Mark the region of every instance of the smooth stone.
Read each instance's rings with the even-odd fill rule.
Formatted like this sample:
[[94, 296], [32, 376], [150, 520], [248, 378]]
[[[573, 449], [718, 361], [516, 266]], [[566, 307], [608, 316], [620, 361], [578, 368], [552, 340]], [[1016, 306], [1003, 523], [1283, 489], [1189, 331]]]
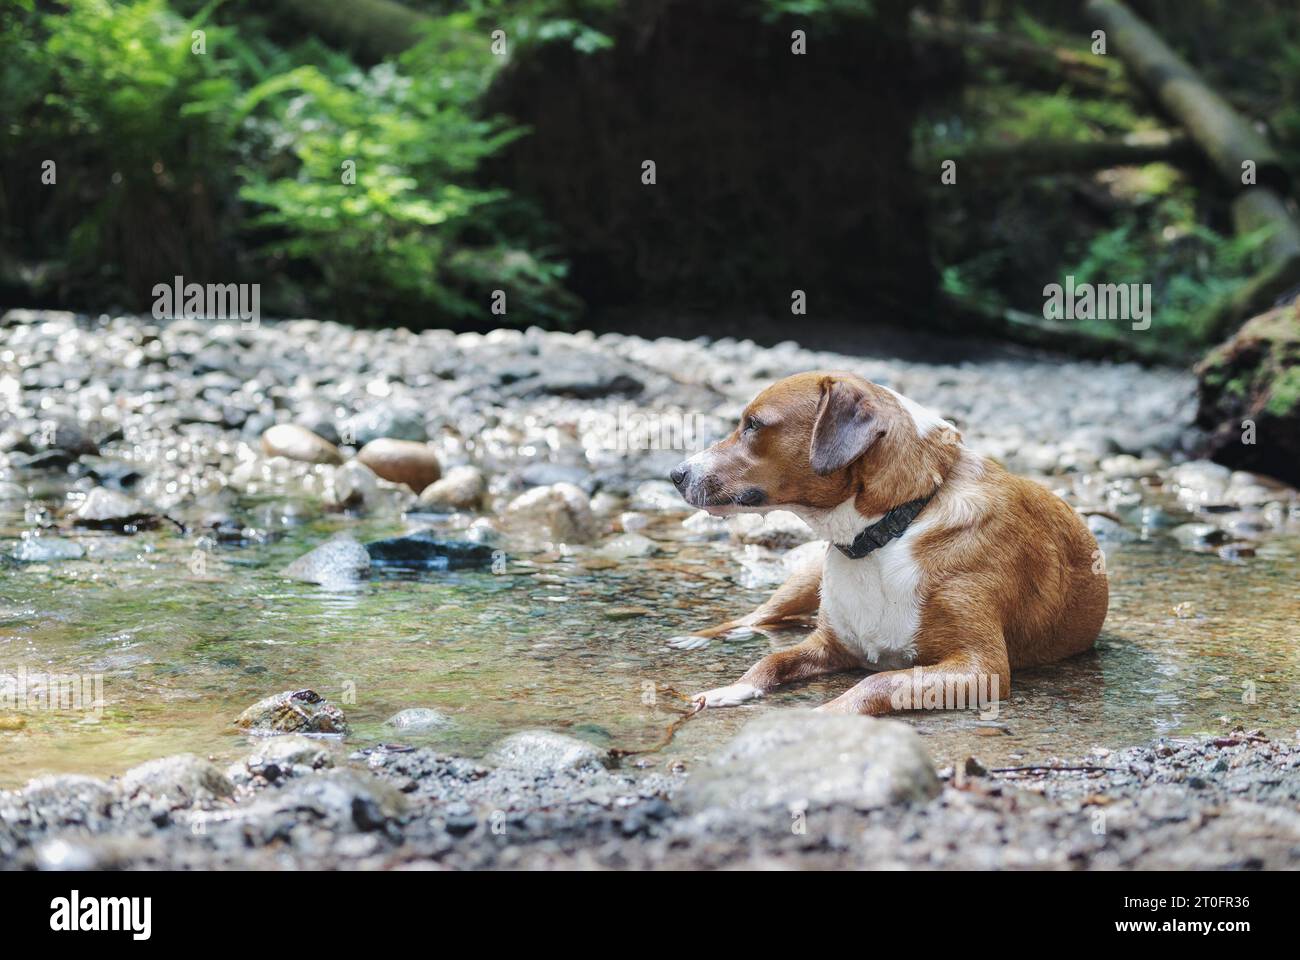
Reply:
[[721, 810], [741, 814], [842, 805], [862, 810], [927, 801], [940, 793], [940, 781], [916, 731], [908, 724], [896, 720], [817, 713], [809, 710], [784, 709], [756, 718], [690, 778], [681, 794], [682, 805], [689, 811]]
[[32, 563], [49, 562], [79, 559], [85, 556], [85, 549], [78, 543], [57, 537], [45, 536], [24, 536], [10, 556], [19, 562]]
[[441, 466], [434, 448], [425, 443], [391, 438], [379, 438], [367, 443], [358, 453], [356, 459], [368, 467], [379, 477], [392, 482], [405, 484], [418, 494], [441, 477]]
[[1229, 539], [1227, 534], [1220, 528], [1206, 523], [1185, 523], [1171, 529], [1170, 533], [1182, 546], [1193, 548], [1213, 546], [1224, 543]]
[[733, 539], [746, 544], [754, 544], [778, 550], [791, 548], [816, 539], [809, 527], [796, 515], [788, 511], [776, 510], [766, 514], [739, 514], [728, 519]]
[[660, 547], [652, 540], [638, 533], [625, 533], [616, 537], [600, 548], [599, 552], [604, 555], [617, 558], [630, 559], [648, 557], [660, 552]]
[[603, 771], [605, 753], [587, 741], [545, 730], [528, 730], [514, 734], [501, 741], [490, 751], [485, 759], [492, 765], [540, 775], [566, 771]]
[[93, 527], [119, 527], [154, 516], [130, 496], [120, 492], [102, 487], [96, 487], [89, 492], [83, 501], [72, 514], [74, 522], [79, 525]]
[[689, 512], [693, 510], [684, 500], [674, 485], [667, 481], [659, 480], [641, 482], [634, 491], [629, 501], [630, 507], [634, 510], [649, 512], [671, 512], [678, 513]]
[[330, 540], [297, 559], [284, 568], [282, 575], [290, 579], [328, 586], [355, 583], [367, 573], [371, 565], [371, 558], [365, 547], [349, 535], [341, 535]]
[[419, 497], [421, 507], [435, 509], [458, 510], [474, 510], [479, 508], [487, 487], [486, 479], [482, 471], [472, 465], [458, 465], [450, 468], [444, 476], [424, 488]]
[[505, 509], [506, 518], [514, 525], [523, 527], [529, 531], [541, 533], [554, 541], [565, 543], [587, 543], [596, 537], [597, 527], [587, 494], [572, 484], [560, 483], [532, 489], [515, 498]]
[[235, 721], [236, 726], [258, 735], [272, 735], [290, 733], [317, 734], [345, 734], [348, 728], [343, 712], [311, 690], [286, 691], [267, 697], [246, 709]]
[[341, 464], [344, 459], [336, 447], [324, 438], [297, 424], [288, 423], [273, 425], [261, 435], [261, 446], [267, 456], [282, 456], [290, 460], [310, 463]]
[[290, 734], [274, 738], [264, 742], [249, 758], [250, 763], [255, 759], [259, 759], [263, 762], [271, 762], [318, 767], [334, 764], [329, 747], [319, 740], [299, 735]]
[[353, 459], [336, 468], [325, 492], [325, 503], [337, 508], [358, 507], [374, 501], [379, 491], [379, 478], [370, 468], [360, 461]]
[[414, 731], [447, 727], [453, 722], [443, 714], [433, 709], [416, 707], [404, 709], [386, 720], [384, 724], [391, 727], [402, 730]]
[[213, 763], [191, 754], [184, 754], [148, 761], [127, 771], [121, 778], [120, 789], [123, 796], [132, 801], [148, 800], [165, 802], [173, 809], [199, 804], [207, 804], [232, 797], [234, 793], [233, 783]]
[[491, 544], [444, 539], [429, 531], [420, 531], [406, 536], [369, 542], [364, 547], [373, 565], [428, 570], [441, 570], [472, 567], [484, 567], [491, 564], [495, 551]]
[[1086, 517], [1088, 529], [1097, 540], [1121, 543], [1133, 542], [1139, 539], [1138, 535], [1113, 519], [1102, 515], [1092, 514]]

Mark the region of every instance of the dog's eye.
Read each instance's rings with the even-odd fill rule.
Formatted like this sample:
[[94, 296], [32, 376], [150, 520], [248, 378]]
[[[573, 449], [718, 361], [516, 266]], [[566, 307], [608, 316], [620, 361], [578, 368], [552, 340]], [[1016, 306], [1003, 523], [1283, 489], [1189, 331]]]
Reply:
[[753, 416], [746, 418], [744, 425], [744, 431], [748, 433], [756, 432], [763, 424]]

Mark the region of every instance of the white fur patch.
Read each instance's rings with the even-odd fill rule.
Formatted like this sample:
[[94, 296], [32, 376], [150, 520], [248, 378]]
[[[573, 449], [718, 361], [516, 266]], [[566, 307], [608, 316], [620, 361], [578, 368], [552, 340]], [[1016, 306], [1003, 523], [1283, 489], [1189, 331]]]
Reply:
[[878, 670], [897, 669], [911, 665], [916, 659], [916, 634], [919, 623], [921, 599], [919, 591], [922, 570], [913, 557], [911, 544], [918, 533], [919, 522], [902, 537], [860, 559], [850, 559], [834, 549], [827, 552], [821, 587], [821, 611], [828, 625], [844, 645], [861, 656], [867, 667]]
[[934, 430], [946, 428], [956, 430], [955, 426], [940, 416], [934, 411], [885, 386], [885, 389], [896, 397], [913, 422], [919, 437], [924, 437]]

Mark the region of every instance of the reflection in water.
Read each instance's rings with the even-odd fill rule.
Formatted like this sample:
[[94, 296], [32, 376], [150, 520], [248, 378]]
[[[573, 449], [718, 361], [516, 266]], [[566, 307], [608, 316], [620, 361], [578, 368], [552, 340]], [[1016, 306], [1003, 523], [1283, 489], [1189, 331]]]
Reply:
[[[310, 687], [344, 707], [357, 744], [382, 740], [429, 744], [447, 752], [479, 753], [505, 733], [528, 727], [562, 728], [605, 746], [632, 748], [653, 743], [675, 715], [676, 701], [654, 702], [656, 684], [687, 692], [729, 683], [767, 650], [798, 641], [801, 630], [724, 642], [691, 653], [668, 649], [664, 639], [751, 608], [767, 591], [737, 586], [744, 570], [724, 544], [687, 542], [678, 520], [661, 520], [651, 534], [674, 539], [659, 558], [612, 562], [583, 556], [517, 558], [506, 575], [461, 572], [412, 578], [376, 577], [350, 591], [283, 582], [275, 571], [342, 526], [365, 538], [395, 534], [394, 525], [334, 520], [303, 526], [281, 541], [217, 550], [200, 578], [190, 570], [192, 543], [162, 531], [124, 537], [86, 537], [87, 558], [9, 568], [0, 587], [0, 684], [20, 670], [103, 675], [105, 706], [99, 717], [73, 711], [24, 712], [0, 707], [0, 786], [50, 772], [115, 773], [148, 758], [184, 751], [232, 758], [247, 747], [230, 723], [246, 706], [275, 691]], [[1290, 738], [1300, 726], [1296, 538], [1279, 538], [1244, 565], [1149, 542], [1118, 546], [1109, 553], [1112, 611], [1095, 653], [1014, 676], [1013, 697], [989, 720], [975, 713], [907, 714], [940, 764], [975, 755], [990, 764], [1030, 763], [1174, 735], [1227, 730], [1237, 724]], [[858, 680], [847, 674], [796, 685], [754, 705], [705, 713], [684, 725], [673, 744], [650, 762], [698, 759], [759, 712], [824, 702]], [[383, 727], [386, 717], [413, 705], [448, 713], [454, 725], [417, 736]], [[6, 552], [19, 535], [21, 517], [6, 518]]]

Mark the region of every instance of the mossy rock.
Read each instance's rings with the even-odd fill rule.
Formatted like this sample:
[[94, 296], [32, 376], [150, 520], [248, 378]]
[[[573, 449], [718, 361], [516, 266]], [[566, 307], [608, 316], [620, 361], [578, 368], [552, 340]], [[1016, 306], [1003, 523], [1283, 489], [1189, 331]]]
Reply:
[[[1197, 423], [1209, 433], [1203, 454], [1227, 466], [1271, 475], [1300, 486], [1300, 299], [1259, 315], [1247, 322], [1234, 336], [1211, 352], [1197, 367], [1199, 399]], [[1254, 425], [1252, 438], [1249, 426]]]

